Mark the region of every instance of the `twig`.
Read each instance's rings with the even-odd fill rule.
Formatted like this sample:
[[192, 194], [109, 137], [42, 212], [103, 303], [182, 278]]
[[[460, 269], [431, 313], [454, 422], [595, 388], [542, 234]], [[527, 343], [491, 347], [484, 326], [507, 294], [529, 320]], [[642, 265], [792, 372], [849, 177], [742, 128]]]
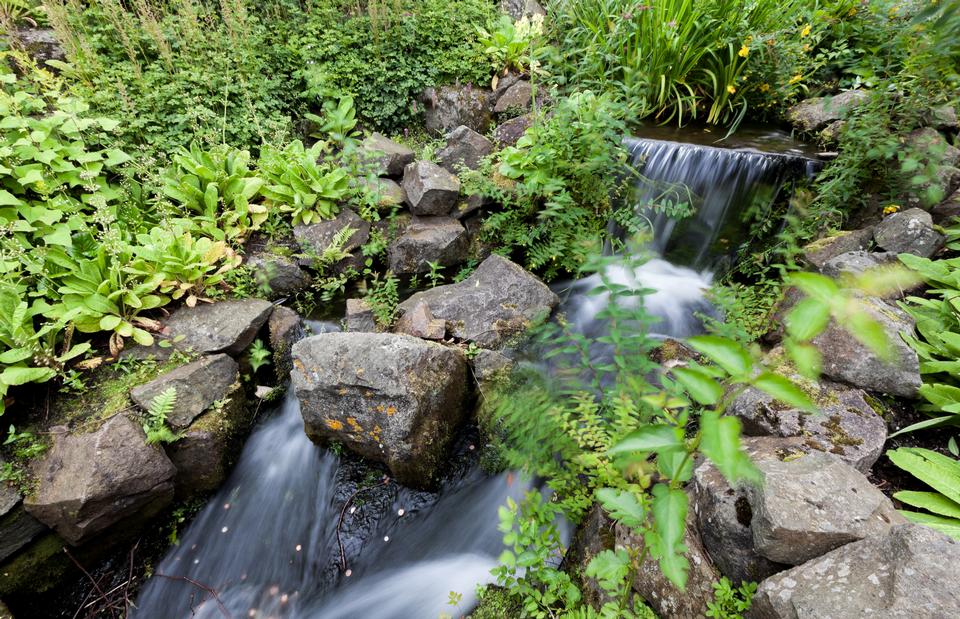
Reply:
[[134, 605], [129, 598], [129, 584], [133, 581], [134, 561], [134, 556], [140, 542], [139, 538], [130, 551], [129, 556], [128, 578], [124, 587], [123, 594], [125, 605], [125, 612], [129, 612], [129, 609]]
[[90, 581], [92, 583], [95, 590], [110, 610], [111, 617], [116, 617], [114, 610], [108, 599], [101, 589], [97, 580], [92, 577], [92, 576], [73, 556], [65, 546], [61, 549], [70, 559], [83, 573]]
[[[341, 510], [336, 530], [337, 539], [340, 552], [341, 566], [342, 571], [346, 572], [347, 568], [345, 552], [340, 533], [341, 526], [344, 518], [345, 513], [347, 508], [355, 497], [362, 492], [370, 489], [376, 487], [376, 484], [359, 488], [348, 497]], [[390, 479], [387, 475], [383, 477], [382, 484], [386, 485], [390, 483]]]
[[229, 612], [216, 591], [212, 588], [188, 577], [184, 576], [176, 576], [168, 575], [157, 572], [154, 576], [165, 578], [171, 580], [179, 580], [184, 581], [210, 594], [217, 604], [218, 608], [227, 619], [232, 619]]

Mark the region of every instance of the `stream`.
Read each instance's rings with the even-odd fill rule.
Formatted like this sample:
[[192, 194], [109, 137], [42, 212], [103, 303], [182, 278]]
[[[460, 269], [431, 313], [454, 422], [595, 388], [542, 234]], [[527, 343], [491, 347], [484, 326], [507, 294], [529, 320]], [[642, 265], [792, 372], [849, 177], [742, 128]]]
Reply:
[[[510, 472], [490, 477], [481, 471], [469, 437], [460, 442], [452, 470], [437, 493], [416, 491], [377, 481], [352, 479], [350, 460], [312, 444], [304, 432], [298, 402], [290, 389], [282, 404], [254, 429], [229, 480], [193, 520], [141, 590], [132, 616], [141, 619], [219, 618], [327, 619], [344, 618], [385, 619], [437, 618], [443, 613], [458, 616], [468, 613], [476, 603], [476, 585], [492, 581], [490, 571], [502, 549], [496, 509], [510, 497], [519, 498], [531, 485]], [[644, 299], [646, 311], [657, 319], [651, 330], [660, 337], [687, 337], [703, 330], [699, 314], [713, 311], [704, 295], [715, 274], [727, 267], [745, 233], [739, 214], [771, 204], [790, 179], [810, 173], [810, 160], [781, 134], [766, 133], [777, 138], [759, 142], [759, 148], [778, 148], [775, 154], [760, 153], [754, 143], [730, 149], [673, 141], [676, 135], [628, 140], [636, 168], [657, 187], [638, 191], [637, 203], [643, 205], [666, 187], [687, 186], [693, 194], [694, 215], [679, 223], [666, 217], [652, 216], [654, 257], [635, 269], [613, 263], [605, 274], [616, 283], [652, 290]], [[603, 328], [596, 318], [607, 300], [587, 293], [601, 281], [596, 275], [561, 286], [562, 310], [581, 332], [595, 335]], [[313, 333], [338, 329], [333, 323], [311, 323]], [[463, 595], [456, 605], [447, 604], [451, 591]], [[354, 521], [361, 522], [362, 537], [348, 533], [357, 530]], [[345, 490], [344, 479], [354, 484]]]

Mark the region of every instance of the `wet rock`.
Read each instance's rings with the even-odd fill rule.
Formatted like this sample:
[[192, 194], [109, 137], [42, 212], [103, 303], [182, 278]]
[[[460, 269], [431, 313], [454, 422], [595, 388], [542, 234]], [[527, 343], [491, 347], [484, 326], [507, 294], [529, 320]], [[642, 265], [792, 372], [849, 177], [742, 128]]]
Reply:
[[497, 126], [494, 132], [494, 141], [501, 146], [513, 146], [533, 123], [533, 115], [528, 113], [506, 121]]
[[409, 165], [405, 168], [402, 186], [405, 192], [411, 212], [415, 215], [446, 215], [451, 211], [459, 196], [460, 188], [460, 181], [456, 176], [434, 163], [427, 161], [419, 161]]
[[445, 321], [434, 318], [428, 306], [424, 303], [419, 303], [399, 319], [395, 327], [395, 332], [405, 334], [424, 339], [433, 340], [442, 340], [445, 335]]
[[465, 228], [458, 220], [448, 217], [415, 217], [400, 236], [388, 245], [388, 260], [391, 271], [398, 274], [425, 273], [430, 271], [430, 261], [443, 266], [451, 266], [467, 260], [469, 244]]
[[37, 28], [33, 29], [24, 29], [16, 31], [16, 38], [23, 49], [43, 68], [50, 69], [50, 65], [47, 65], [48, 61], [55, 61], [62, 62], [66, 61], [66, 53], [54, 30], [49, 28]]
[[879, 267], [892, 264], [897, 262], [897, 254], [890, 252], [870, 252], [859, 250], [841, 254], [830, 259], [820, 268], [822, 274], [835, 278], [844, 276], [855, 277]]
[[172, 386], [176, 391], [176, 401], [173, 410], [167, 417], [167, 423], [174, 428], [181, 429], [186, 427], [215, 402], [224, 398], [231, 387], [239, 378], [239, 366], [228, 354], [219, 354], [204, 357], [170, 371], [143, 385], [134, 388], [130, 394], [132, 400], [145, 411], [149, 409], [153, 399]]
[[406, 200], [406, 194], [400, 185], [396, 182], [390, 179], [384, 178], [378, 178], [371, 181], [366, 179], [360, 181], [366, 186], [367, 190], [372, 197], [378, 207], [384, 208], [402, 205]]
[[815, 451], [800, 457], [783, 461], [773, 459], [756, 462], [763, 476], [763, 486], [750, 486], [747, 490], [752, 513], [751, 526], [755, 551], [772, 561], [793, 565], [798, 565], [845, 544], [885, 532], [893, 525], [907, 522], [896, 511], [888, 498], [863, 475], [832, 454]]
[[944, 237], [933, 228], [933, 222], [930, 213], [918, 208], [912, 208], [886, 217], [876, 228], [874, 235], [877, 245], [883, 250], [896, 253], [909, 253], [923, 257], [929, 258], [941, 248], [944, 242]]
[[425, 125], [427, 132], [436, 135], [443, 135], [462, 125], [480, 133], [486, 133], [492, 121], [492, 104], [490, 91], [467, 84], [446, 86], [426, 89], [423, 94]]
[[72, 544], [81, 543], [130, 516], [145, 520], [170, 502], [173, 496], [172, 479], [176, 471], [168, 457], [157, 447], [146, 444], [144, 432], [139, 425], [124, 415], [116, 415], [103, 423], [96, 431], [84, 434], [57, 434], [53, 446], [35, 468], [38, 484], [37, 492], [25, 500], [25, 508], [33, 517], [54, 529], [59, 535]]
[[48, 529], [25, 511], [22, 502], [22, 497], [19, 491], [5, 482], [0, 482], [0, 564]]
[[832, 122], [846, 118], [849, 111], [867, 101], [870, 95], [867, 91], [857, 90], [843, 92], [833, 96], [808, 99], [790, 108], [787, 113], [788, 119], [802, 131], [811, 132], [819, 131]]
[[441, 166], [452, 173], [457, 173], [462, 166], [470, 169], [476, 169], [482, 159], [493, 151], [494, 145], [489, 139], [465, 126], [460, 126], [449, 133], [446, 138], [446, 146], [438, 152], [437, 156]]
[[830, 236], [815, 241], [805, 246], [802, 251], [805, 261], [814, 268], [821, 271], [827, 262], [839, 255], [855, 251], [869, 249], [873, 239], [873, 227], [849, 231], [842, 231]]
[[930, 211], [934, 223], [946, 226], [953, 224], [956, 217], [960, 217], [960, 190], [957, 190], [941, 203], [933, 207]]
[[500, 5], [501, 11], [511, 16], [514, 20], [518, 20], [525, 16], [530, 17], [537, 15], [546, 16], [546, 11], [538, 0], [500, 0]]
[[212, 304], [198, 304], [195, 308], [183, 307], [177, 310], [165, 321], [164, 325], [177, 348], [203, 354], [226, 353], [234, 356], [238, 355], [252, 343], [261, 327], [266, 323], [273, 309], [273, 305], [268, 301], [257, 299], [247, 299], [216, 302]]
[[[332, 245], [343, 229], [348, 228], [354, 232], [348, 234], [347, 240], [339, 247], [344, 252], [353, 252], [361, 247], [369, 239], [370, 224], [361, 218], [353, 211], [349, 209], [343, 209], [335, 219], [305, 226], [300, 224], [294, 228], [294, 236], [306, 257], [300, 262], [308, 267], [314, 263], [313, 256], [320, 256]], [[351, 259], [346, 258], [338, 266], [342, 269]]]
[[293, 310], [284, 306], [276, 306], [273, 311], [268, 321], [268, 327], [269, 343], [272, 354], [274, 368], [277, 381], [281, 385], [287, 381], [292, 367], [292, 361], [291, 352], [293, 344], [304, 336], [303, 324], [299, 315]]
[[311, 282], [311, 277], [290, 258], [273, 254], [254, 254], [247, 258], [245, 265], [251, 272], [255, 282], [264, 295], [272, 299], [290, 296], [308, 287]]
[[539, 279], [516, 264], [498, 255], [492, 255], [483, 261], [471, 276], [459, 283], [440, 286], [415, 294], [398, 306], [401, 312], [409, 311], [420, 302], [425, 302], [435, 317], [446, 320], [448, 330], [453, 337], [475, 343], [486, 348], [499, 348], [511, 338], [520, 335], [534, 323], [547, 317], [558, 302], [558, 297]]
[[373, 332], [377, 331], [376, 319], [371, 306], [365, 299], [357, 298], [351, 298], [346, 300], [346, 314], [345, 318], [346, 330], [350, 332]]
[[428, 487], [434, 484], [448, 446], [465, 417], [467, 394], [467, 364], [464, 355], [456, 349], [404, 335], [360, 333], [326, 333], [300, 340], [294, 347], [293, 384], [300, 402], [306, 430], [311, 439], [319, 442], [338, 441], [365, 458], [384, 462], [399, 482], [414, 487]]
[[376, 173], [380, 176], [400, 177], [405, 167], [414, 161], [415, 155], [413, 150], [388, 138], [380, 133], [374, 132], [362, 142], [361, 149], [366, 158], [375, 161], [377, 166]]
[[599, 504], [594, 504], [577, 528], [564, 556], [561, 568], [571, 576], [582, 592], [584, 602], [596, 608], [610, 599], [595, 579], [586, 576], [585, 572], [590, 562], [596, 555], [605, 550], [614, 550], [616, 543], [616, 536], [613, 522]]
[[960, 587], [956, 567], [960, 559], [960, 543], [931, 529], [915, 524], [904, 524], [872, 537], [846, 545], [797, 567], [770, 577], [758, 587], [749, 616], [754, 619], [780, 619], [862, 617], [937, 619], [960, 616]]
[[511, 111], [523, 112], [529, 109], [531, 105], [533, 89], [529, 81], [525, 80], [519, 80], [500, 95], [494, 108], [494, 112], [499, 114]]
[[732, 402], [728, 411], [742, 420], [744, 434], [752, 436], [802, 437], [810, 447], [835, 454], [862, 473], [867, 473], [882, 453], [887, 434], [886, 423], [865, 400], [866, 395], [863, 391], [826, 380], [817, 383], [794, 374], [788, 374], [789, 378], [802, 387], [818, 406], [818, 412], [810, 413], [782, 404], [767, 394], [753, 387], [746, 388]]

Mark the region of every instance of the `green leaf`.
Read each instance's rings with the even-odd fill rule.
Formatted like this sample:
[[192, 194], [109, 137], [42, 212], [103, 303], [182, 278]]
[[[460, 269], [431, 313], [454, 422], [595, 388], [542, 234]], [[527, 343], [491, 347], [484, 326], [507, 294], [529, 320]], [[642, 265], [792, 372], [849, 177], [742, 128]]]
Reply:
[[8, 191], [0, 189], [0, 206], [19, 206], [25, 203], [12, 194]]
[[646, 540], [653, 542], [655, 554], [659, 557], [659, 563], [662, 573], [681, 590], [685, 589], [689, 564], [684, 554], [688, 550], [683, 543], [688, 505], [688, 497], [683, 490], [672, 488], [659, 482], [652, 489], [652, 508], [654, 519], [654, 535], [648, 535]]
[[15, 366], [11, 367], [6, 367], [0, 375], [0, 383], [10, 386], [21, 385], [33, 382], [42, 383], [56, 376], [56, 372], [50, 368], [24, 367]]
[[671, 372], [674, 377], [686, 390], [689, 395], [695, 400], [701, 404], [706, 405], [712, 405], [719, 401], [723, 394], [723, 388], [709, 375], [699, 370], [692, 368], [684, 368], [676, 367]]
[[888, 451], [887, 456], [896, 466], [910, 473], [920, 480], [952, 501], [960, 503], [960, 462], [951, 458], [930, 450], [919, 448], [906, 447]]
[[629, 527], [636, 528], [642, 526], [645, 520], [645, 514], [644, 509], [633, 492], [608, 488], [602, 488], [597, 490], [595, 494], [596, 498], [606, 512], [614, 519]]
[[840, 290], [836, 283], [830, 278], [826, 276], [818, 274], [806, 272], [795, 272], [789, 274], [785, 279], [785, 283], [789, 286], [794, 286], [809, 296], [829, 304], [830, 301], [840, 294]]
[[622, 440], [608, 450], [609, 454], [614, 455], [631, 452], [654, 452], [664, 450], [684, 449], [683, 434], [682, 429], [662, 424], [644, 426], [638, 430], [629, 434]]
[[748, 351], [739, 344], [731, 340], [717, 336], [707, 336], [689, 337], [688, 344], [715, 363], [730, 374], [735, 376], [747, 374], [752, 367], [752, 359]]
[[917, 512], [902, 510], [897, 511], [910, 521], [923, 525], [938, 531], [960, 541], [960, 519], [944, 518], [939, 516]]
[[120, 316], [112, 314], [108, 314], [103, 316], [100, 320], [99, 324], [101, 330], [106, 331], [112, 331], [117, 328], [120, 324], [122, 320]]
[[893, 494], [893, 498], [903, 503], [935, 513], [944, 516], [952, 518], [960, 518], [960, 504], [949, 499], [938, 493], [932, 492], [906, 491], [901, 491]]
[[793, 407], [812, 412], [817, 410], [816, 406], [805, 393], [785, 377], [769, 372], [763, 372], [751, 380], [752, 385], [786, 404]]
[[790, 336], [801, 342], [808, 341], [822, 332], [828, 325], [830, 318], [830, 304], [817, 298], [805, 298], [790, 309], [785, 318], [787, 330]]
[[604, 550], [594, 556], [590, 561], [585, 571], [586, 577], [595, 578], [603, 589], [608, 592], [617, 592], [624, 584], [630, 569], [630, 559], [625, 549], [620, 548], [616, 550]]
[[815, 380], [819, 378], [822, 366], [822, 358], [818, 349], [814, 345], [803, 343], [798, 343], [788, 339], [784, 343], [786, 351], [799, 372], [804, 376]]
[[747, 480], [759, 483], [761, 479], [760, 472], [745, 453], [741, 450], [740, 437], [741, 425], [739, 419], [732, 417], [721, 417], [717, 411], [706, 411], [700, 415], [700, 427], [701, 435], [700, 450], [706, 457], [710, 459], [731, 485], [740, 480]]

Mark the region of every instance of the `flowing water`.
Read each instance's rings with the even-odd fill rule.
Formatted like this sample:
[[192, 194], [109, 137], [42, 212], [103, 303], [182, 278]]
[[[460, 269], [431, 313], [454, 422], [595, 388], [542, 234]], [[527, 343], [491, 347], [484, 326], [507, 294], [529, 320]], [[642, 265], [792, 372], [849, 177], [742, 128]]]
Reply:
[[[147, 619], [241, 617], [287, 619], [413, 619], [465, 614], [475, 603], [475, 585], [491, 580], [490, 572], [502, 548], [496, 509], [510, 496], [518, 498], [530, 485], [508, 474], [492, 477], [482, 474], [474, 458], [462, 457], [438, 493], [419, 492], [358, 477], [350, 461], [314, 446], [304, 434], [298, 403], [290, 391], [281, 406], [252, 433], [228, 482], [194, 520], [142, 590], [132, 617]], [[679, 337], [693, 335], [703, 328], [696, 314], [712, 311], [703, 295], [731, 242], [726, 229], [738, 227], [735, 216], [751, 204], [772, 202], [798, 163], [794, 157], [638, 138], [628, 143], [639, 171], [662, 187], [683, 183], [691, 189], [696, 215], [680, 225], [666, 218], [655, 218], [654, 257], [638, 268], [610, 264], [605, 275], [616, 283], [653, 291], [643, 299], [647, 312], [659, 320], [652, 328], [657, 335]], [[586, 294], [599, 283], [599, 274], [564, 286], [564, 311], [583, 332], [598, 335], [604, 327], [596, 318], [608, 300]], [[645, 184], [637, 196], [639, 210], [657, 191]], [[451, 591], [464, 595], [457, 608], [446, 604]], [[314, 324], [314, 331], [333, 330], [332, 324]], [[461, 445], [460, 454], [469, 454], [471, 447]]]

